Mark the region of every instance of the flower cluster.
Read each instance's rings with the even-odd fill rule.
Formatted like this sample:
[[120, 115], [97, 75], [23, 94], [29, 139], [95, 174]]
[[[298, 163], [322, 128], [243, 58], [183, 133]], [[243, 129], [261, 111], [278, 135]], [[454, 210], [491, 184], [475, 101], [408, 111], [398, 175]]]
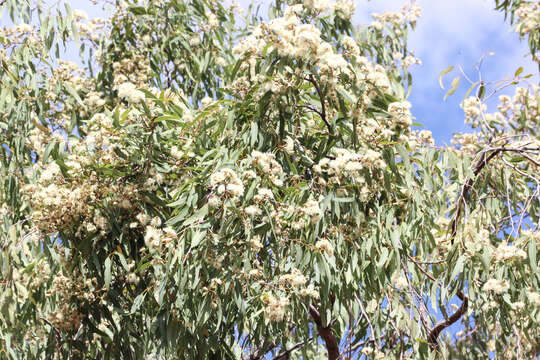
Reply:
[[177, 235], [175, 230], [170, 227], [165, 227], [164, 229], [160, 229], [154, 226], [155, 225], [160, 226], [156, 223], [146, 226], [145, 234], [144, 238], [145, 244], [150, 251], [160, 251], [163, 246], [171, 246], [173, 241], [177, 240]]
[[276, 322], [283, 321], [286, 315], [286, 309], [290, 302], [288, 298], [284, 297], [277, 297], [271, 294], [263, 294], [261, 300], [265, 306], [264, 311], [264, 315], [268, 320], [272, 322]]
[[137, 89], [135, 85], [132, 83], [127, 81], [122, 83], [117, 86], [118, 96], [132, 103], [138, 103], [144, 99], [145, 97], [144, 93]]
[[385, 23], [386, 23], [394, 27], [399, 27], [407, 22], [414, 23], [420, 18], [422, 10], [415, 2], [409, 4], [405, 4], [402, 8], [400, 12], [387, 12], [380, 14], [376, 13], [370, 14], [375, 20], [371, 24], [372, 27], [379, 31], [383, 29]]
[[513, 245], [509, 245], [505, 242], [501, 242], [495, 251], [495, 259], [498, 261], [517, 260], [526, 258], [526, 252]]
[[393, 286], [400, 290], [407, 288], [409, 284], [408, 281], [407, 277], [401, 272], [396, 272], [392, 277], [391, 281]]
[[[285, 9], [283, 17], [276, 18], [255, 28], [252, 34], [241, 41], [233, 50], [233, 54], [242, 55], [252, 54], [260, 57], [268, 45], [276, 48], [279, 54], [284, 57], [299, 58], [308, 58], [320, 69], [321, 73], [329, 75], [333, 78], [340, 73], [350, 74], [347, 62], [342, 55], [334, 52], [332, 45], [322, 39], [320, 30], [312, 24], [301, 24], [297, 14], [302, 11], [302, 6], [295, 5]], [[349, 1], [340, 1], [333, 5], [345, 16], [349, 16], [350, 11], [354, 9], [354, 3]], [[323, 3], [321, 8], [326, 7]]]
[[84, 316], [79, 307], [84, 303], [88, 303], [92, 302], [96, 299], [95, 288], [96, 279], [85, 279], [79, 274], [76, 276], [66, 276], [61, 273], [53, 278], [51, 289], [48, 290], [47, 297], [58, 296], [60, 299], [60, 306], [49, 315], [49, 321], [57, 328], [63, 331], [76, 331], [79, 327]]
[[274, 195], [271, 189], [267, 188], [259, 188], [257, 193], [253, 198], [255, 202], [259, 203], [267, 201], [274, 199]]
[[360, 56], [360, 50], [358, 45], [355, 39], [349, 36], [345, 36], [341, 39], [341, 43], [345, 50], [344, 55], [345, 53], [347, 57], [351, 57], [355, 58]]
[[219, 25], [219, 20], [215, 13], [210, 12], [206, 12], [205, 16], [207, 17], [207, 24], [200, 29], [203, 31], [208, 31], [217, 29]]
[[515, 13], [517, 19], [516, 24], [516, 31], [520, 33], [521, 36], [528, 34], [540, 28], [540, 4], [537, 2], [522, 2], [517, 9]]
[[289, 274], [285, 274], [280, 276], [279, 278], [279, 282], [283, 285], [288, 285], [292, 287], [293, 288], [298, 288], [306, 284], [307, 280], [303, 274], [297, 268], [293, 268]]
[[301, 209], [302, 212], [311, 218], [312, 222], [316, 222], [320, 217], [322, 214], [320, 207], [318, 202], [312, 199], [306, 202]]
[[352, 17], [354, 13], [355, 9], [355, 2], [350, 0], [337, 0], [335, 4], [333, 4], [333, 8], [336, 15], [346, 20], [350, 20]]
[[[381, 157], [380, 153], [370, 149], [368, 149], [362, 154], [355, 153], [349, 150], [340, 148], [334, 149], [335, 159], [323, 158], [318, 165], [320, 169], [325, 170], [330, 174], [339, 176], [345, 173], [352, 173], [357, 172], [365, 168], [384, 168], [385, 164]], [[316, 171], [320, 170], [316, 167]]]
[[109, 199], [120, 209], [128, 212], [133, 207], [132, 203], [138, 196], [137, 187], [133, 184], [110, 184], [109, 188], [102, 186], [95, 173], [89, 175], [88, 179], [79, 179], [81, 182], [66, 182], [66, 178], [62, 175], [58, 166], [54, 162], [45, 166], [37, 183], [26, 185], [23, 189], [23, 196], [33, 208], [32, 221], [38, 229], [46, 234], [60, 232], [69, 236], [83, 237], [94, 234], [103, 236], [109, 229], [109, 222], [107, 218], [99, 209], [98, 204]]
[[506, 280], [490, 279], [489, 280], [488, 279], [484, 285], [483, 284], [482, 290], [488, 292], [493, 292], [497, 294], [501, 294], [505, 292], [509, 289], [509, 286]]
[[315, 288], [313, 284], [311, 284], [306, 287], [301, 289], [298, 293], [299, 293], [299, 295], [307, 297], [314, 299], [319, 299], [319, 293], [318, 289]]
[[454, 146], [459, 147], [460, 153], [474, 154], [478, 150], [481, 145], [483, 137], [481, 133], [456, 133], [452, 138], [451, 142]]
[[88, 15], [84, 11], [80, 10], [74, 10], [73, 15], [76, 20], [74, 24], [79, 34], [82, 38], [91, 40], [92, 42], [97, 43], [105, 30], [108, 23], [104, 18], [98, 18], [94, 17], [88, 21]]
[[[540, 116], [538, 109], [538, 87], [534, 87], [530, 89], [523, 87], [516, 87], [515, 91], [513, 96], [503, 95], [499, 96], [499, 104], [497, 108], [500, 113], [504, 118], [505, 122], [514, 124], [523, 117], [524, 112], [528, 114], [527, 118], [522, 120], [528, 126], [533, 128], [538, 125], [535, 120]], [[500, 122], [500, 117], [496, 117]]]
[[275, 160], [275, 155], [270, 153], [262, 153], [258, 151], [253, 151], [251, 155], [252, 159], [252, 165], [261, 170], [263, 174], [267, 176], [275, 186], [282, 186], [283, 182], [281, 179], [283, 172], [281, 165]]
[[325, 253], [329, 256], [332, 257], [334, 254], [334, 247], [332, 243], [329, 240], [325, 239], [319, 239], [315, 244], [315, 248], [320, 251]]
[[481, 100], [474, 96], [472, 96], [467, 98], [462, 102], [460, 106], [461, 106], [465, 114], [465, 124], [473, 124], [473, 120], [479, 117], [486, 109], [486, 105], [481, 102]]
[[533, 291], [528, 291], [527, 294], [527, 298], [530, 303], [538, 307], [540, 307], [540, 293]]
[[406, 126], [410, 126], [412, 122], [412, 118], [410, 110], [411, 104], [407, 101], [402, 101], [400, 102], [393, 102], [388, 105], [388, 112], [394, 119], [397, 123]]
[[228, 195], [235, 199], [236, 199], [243, 195], [244, 191], [244, 186], [241, 180], [238, 176], [234, 170], [228, 168], [224, 168], [210, 175], [210, 184], [214, 190], [216, 194], [221, 195], [219, 196]]

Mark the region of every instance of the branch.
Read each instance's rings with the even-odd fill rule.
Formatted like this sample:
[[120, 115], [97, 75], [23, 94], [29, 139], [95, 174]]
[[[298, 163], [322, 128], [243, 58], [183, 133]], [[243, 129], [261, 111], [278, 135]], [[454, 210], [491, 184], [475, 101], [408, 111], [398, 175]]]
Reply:
[[[353, 353], [360, 348], [361, 348], [368, 344], [368, 343], [372, 343], [374, 341], [370, 338], [353, 345], [350, 349], [346, 350], [349, 351], [352, 353]], [[381, 341], [387, 334], [385, 333], [380, 335], [377, 341]]]
[[364, 306], [363, 308], [362, 302], [355, 293], [355, 297], [358, 302], [362, 314], [366, 320], [367, 321], [370, 332], [370, 340], [375, 344], [376, 344], [375, 333], [373, 326], [370, 319], [365, 311]]
[[51, 327], [56, 336], [58, 343], [59, 347], [61, 344], [61, 335], [58, 329], [48, 320], [44, 317], [43, 316], [39, 316], [40, 319]]
[[274, 360], [282, 360], [289, 359], [289, 354], [293, 351], [308, 343], [313, 339], [311, 338], [308, 339], [303, 341], [296, 344], [292, 347], [289, 349], [285, 350], [272, 359]]
[[[450, 237], [451, 243], [452, 245], [457, 234], [457, 230], [458, 222], [462, 212], [463, 206], [474, 181], [473, 178], [468, 178], [463, 187], [457, 203], [457, 209], [456, 214], [451, 224], [451, 233]], [[477, 163], [473, 172], [475, 178], [488, 163], [492, 159], [501, 152], [502, 148], [497, 148], [490, 154], [486, 156], [487, 151], [483, 151], [481, 159]]]
[[401, 264], [403, 268], [409, 289], [409, 293], [411, 294], [411, 301], [414, 306], [417, 310], [422, 324], [426, 331], [429, 329], [429, 325], [427, 322], [426, 318], [429, 318], [429, 312], [418, 290], [412, 283], [409, 276], [409, 271], [405, 260], [401, 258]]
[[332, 127], [328, 121], [326, 117], [326, 111], [324, 95], [321, 90], [314, 77], [311, 73], [308, 78], [306, 80], [313, 84], [319, 97], [321, 104], [321, 111], [317, 112], [325, 123], [329, 132], [330, 135], [334, 134], [333, 133]]
[[[436, 324], [429, 333], [427, 338], [429, 346], [434, 350], [438, 349], [438, 344], [437, 340], [440, 333], [445, 329], [460, 319], [464, 315], [468, 308], [468, 298], [463, 292], [459, 291], [457, 295], [462, 301], [460, 308], [447, 319]], [[537, 166], [540, 164], [538, 162], [526, 154], [526, 152], [534, 152], [540, 150], [540, 148], [529, 148], [524, 146], [520, 148], [508, 148], [503, 146], [495, 148], [489, 148], [481, 152], [481, 157], [476, 164], [473, 171], [475, 177], [487, 166], [488, 162], [500, 153], [505, 152], [515, 152], [519, 153]], [[463, 206], [474, 181], [471, 176], [464, 184], [457, 203], [457, 210], [451, 225], [451, 231], [450, 238], [452, 245], [457, 234], [457, 228], [459, 219], [462, 213]], [[409, 259], [426, 275], [432, 280], [436, 280], [431, 276], [413, 259], [409, 255]]]
[[340, 357], [339, 350], [339, 346], [335, 335], [332, 331], [331, 326], [324, 327], [321, 318], [319, 311], [311, 304], [309, 307], [309, 312], [313, 318], [315, 323], [316, 323], [318, 332], [325, 342], [328, 353], [328, 360], [336, 360]]
[[297, 105], [297, 107], [304, 108], [306, 108], [313, 112], [314, 112], [320, 116], [322, 119], [323, 117], [323, 116], [322, 112], [315, 108], [309, 105]]
[[[526, 152], [535, 152], [540, 151], [540, 148], [536, 147], [528, 147], [524, 146], [520, 148], [510, 148], [502, 146], [503, 147], [489, 148], [482, 151], [480, 160], [475, 165], [473, 173], [475, 178], [479, 174], [488, 163], [491, 160], [500, 153], [505, 152], [515, 152], [519, 153], [537, 166], [540, 166], [538, 162], [526, 154]], [[453, 244], [457, 233], [458, 222], [462, 212], [463, 206], [474, 181], [473, 178], [468, 178], [463, 187], [457, 203], [457, 210], [454, 218], [451, 224], [451, 232], [450, 236], [451, 244]], [[487, 155], [490, 150], [491, 154]]]
[[249, 356], [248, 360], [257, 360], [262, 358], [267, 353], [277, 346], [277, 344], [275, 341], [269, 344], [268, 347], [264, 347], [264, 341], [263, 341], [254, 353]]
[[[468, 298], [463, 292], [459, 291], [456, 295], [463, 301], [459, 309], [447, 319], [436, 324], [430, 331], [427, 337], [428, 343], [433, 350], [438, 349], [438, 344], [437, 340], [439, 335], [443, 330], [451, 325], [461, 318], [468, 308]], [[424, 269], [408, 254], [407, 255], [408, 257], [422, 273], [432, 280], [432, 281], [437, 282], [435, 278]]]
[[464, 315], [468, 308], [468, 297], [460, 291], [456, 295], [463, 301], [459, 309], [447, 319], [439, 322], [432, 328], [428, 335], [427, 340], [431, 348], [435, 350], [438, 349], [438, 342], [437, 340], [440, 333], [446, 328], [450, 326], [460, 319]]

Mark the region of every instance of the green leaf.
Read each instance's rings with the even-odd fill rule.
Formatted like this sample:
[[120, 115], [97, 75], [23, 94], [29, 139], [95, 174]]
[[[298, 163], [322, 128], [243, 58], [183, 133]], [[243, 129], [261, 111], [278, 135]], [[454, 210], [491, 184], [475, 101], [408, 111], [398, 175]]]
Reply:
[[138, 311], [142, 304], [145, 298], [146, 294], [146, 292], [143, 293], [138, 295], [135, 299], [128, 315], [133, 314]]
[[194, 248], [198, 246], [205, 237], [206, 233], [206, 231], [197, 231], [192, 235], [191, 246], [193, 248]]
[[478, 92], [478, 96], [476, 96], [480, 99], [484, 99], [483, 98], [485, 94], [485, 85], [481, 84], [483, 85], [480, 85]]
[[449, 66], [439, 74], [439, 84], [442, 89], [444, 89], [444, 86], [442, 81], [442, 77], [447, 74], [451, 72], [454, 68], [453, 64], [452, 66]]
[[105, 260], [105, 267], [104, 280], [105, 286], [108, 290], [109, 289], [111, 281], [111, 258], [109, 257], [108, 256]]
[[532, 273], [536, 273], [537, 271], [537, 267], [536, 248], [536, 242], [534, 239], [530, 239], [529, 242], [528, 248], [528, 252], [529, 262], [531, 267]]
[[196, 212], [196, 213], [186, 220], [183, 224], [183, 226], [188, 226], [194, 223], [203, 218], [208, 214], [209, 208], [208, 204], [206, 204], [201, 208]]
[[478, 81], [476, 82], [474, 82], [467, 91], [464, 96], [464, 99], [467, 98], [474, 88], [475, 87], [481, 82]]
[[163, 115], [154, 119], [153, 122], [156, 123], [166, 121], [183, 122], [181, 118], [179, 116], [175, 115]]
[[524, 70], [524, 68], [522, 67], [520, 67], [515, 71], [514, 76], [514, 77], [518, 77]]
[[63, 83], [64, 88], [65, 88], [70, 95], [73, 96], [78, 103], [86, 110], [87, 108], [78, 94], [69, 83]]
[[450, 281], [453, 281], [459, 273], [460, 274], [463, 270], [464, 265], [466, 257], [464, 256], [460, 256], [457, 261], [453, 269], [452, 273], [450, 277]]
[[48, 144], [47, 145], [43, 154], [42, 163], [45, 164], [46, 164], [47, 160], [57, 145], [57, 143], [55, 142], [51, 142]]
[[132, 13], [136, 15], [143, 15], [147, 14], [147, 9], [141, 6], [132, 6], [127, 9]]
[[457, 89], [459, 85], [461, 79], [459, 76], [454, 78], [451, 84], [452, 86], [452, 88], [445, 94], [444, 99], [445, 101], [447, 97], [453, 95]]
[[398, 228], [393, 231], [392, 230], [391, 237], [392, 244], [394, 247], [394, 249], [400, 249], [402, 248], [400, 238], [401, 232], [399, 228]]

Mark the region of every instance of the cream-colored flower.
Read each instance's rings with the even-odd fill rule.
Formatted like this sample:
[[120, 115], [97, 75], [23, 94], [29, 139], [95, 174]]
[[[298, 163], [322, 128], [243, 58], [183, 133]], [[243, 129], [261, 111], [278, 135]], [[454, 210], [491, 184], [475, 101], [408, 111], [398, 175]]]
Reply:
[[509, 285], [505, 280], [490, 279], [483, 285], [482, 290], [487, 292], [490, 291], [495, 293], [500, 294], [507, 291], [509, 289]]
[[330, 241], [326, 239], [321, 239], [316, 242], [315, 247], [318, 250], [324, 252], [329, 256], [333, 256], [334, 254], [334, 247]]

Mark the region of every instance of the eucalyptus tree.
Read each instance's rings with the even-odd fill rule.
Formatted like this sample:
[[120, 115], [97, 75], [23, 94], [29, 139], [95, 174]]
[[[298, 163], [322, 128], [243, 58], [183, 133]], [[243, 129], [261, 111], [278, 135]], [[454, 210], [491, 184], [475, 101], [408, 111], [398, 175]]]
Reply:
[[[539, 355], [540, 300], [538, 250], [540, 148], [538, 87], [526, 86], [529, 77], [517, 70], [512, 79], [500, 84], [474, 83], [475, 96], [466, 98], [462, 105], [472, 132], [455, 136], [452, 146], [435, 147], [430, 131], [417, 131], [407, 98], [413, 84], [408, 68], [418, 62], [405, 43], [421, 12], [413, 2], [398, 12], [375, 14], [372, 24], [353, 25], [354, 0], [273, 1], [264, 17], [255, 10], [211, 0], [109, 1], [110, 18], [92, 19], [66, 2], [47, 4], [35, 1], [4, 0], [5, 26], [0, 33], [1, 219], [0, 355], [9, 359], [233, 359], [478, 358], [494, 353], [501, 357], [532, 358]], [[489, 113], [485, 103], [506, 86], [519, 85], [513, 97], [502, 95], [496, 111]], [[80, 49], [81, 65], [61, 59], [74, 48]], [[528, 34], [538, 36], [537, 25]]]

